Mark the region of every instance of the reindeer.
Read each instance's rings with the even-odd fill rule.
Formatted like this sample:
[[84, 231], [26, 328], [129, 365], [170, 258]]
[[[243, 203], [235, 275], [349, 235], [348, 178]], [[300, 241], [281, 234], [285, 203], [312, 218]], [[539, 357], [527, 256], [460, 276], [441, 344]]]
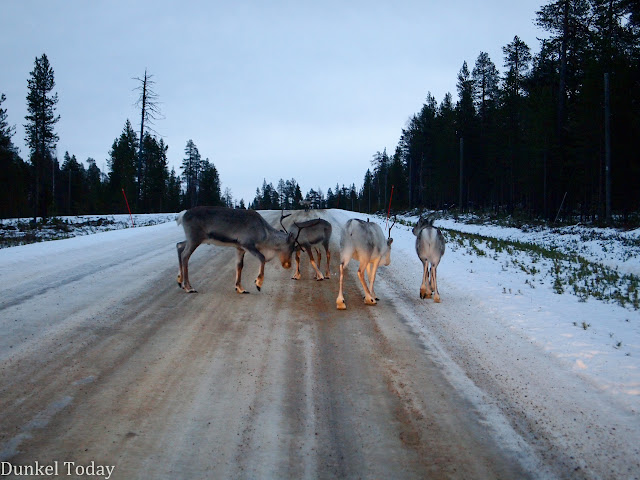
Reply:
[[177, 224], [183, 226], [187, 240], [176, 244], [179, 261], [179, 273], [177, 279], [179, 285], [189, 294], [197, 291], [191, 287], [188, 276], [188, 260], [199, 245], [203, 243], [235, 247], [237, 251], [236, 276], [235, 289], [237, 293], [250, 293], [241, 286], [241, 276], [245, 252], [248, 251], [259, 259], [261, 263], [259, 273], [255, 281], [256, 288], [259, 292], [263, 284], [265, 263], [278, 255], [284, 269], [291, 268], [291, 259], [297, 240], [293, 233], [287, 234], [275, 229], [256, 211], [251, 210], [199, 206], [181, 212], [176, 219]]
[[423, 264], [423, 277], [420, 289], [420, 299], [431, 298], [432, 292], [434, 293], [434, 303], [440, 303], [440, 297], [437, 285], [437, 267], [441, 259], [445, 252], [445, 241], [444, 237], [439, 229], [433, 226], [433, 222], [437, 216], [434, 213], [425, 218], [421, 216], [413, 229], [413, 234], [416, 235], [416, 252]]
[[[346, 222], [341, 239], [341, 255], [339, 289], [338, 296], [336, 300], [337, 309], [342, 310], [346, 309], [343, 293], [343, 286], [344, 270], [352, 258], [359, 261], [359, 268], [357, 274], [365, 292], [364, 303], [368, 305], [375, 305], [378, 299], [374, 291], [374, 285], [377, 269], [380, 264], [387, 266], [390, 264], [390, 253], [393, 240], [390, 236], [392, 225], [389, 229], [389, 237], [385, 239], [382, 229], [378, 224], [357, 219], [351, 219]], [[366, 284], [364, 273], [366, 269], [369, 285]]]
[[[310, 263], [316, 273], [315, 279], [320, 281], [326, 278], [330, 280], [330, 260], [331, 256], [329, 248], [329, 243], [332, 232], [332, 226], [328, 221], [319, 218], [302, 222], [294, 222], [292, 227], [290, 227], [298, 240], [298, 246], [295, 250], [296, 266], [296, 271], [291, 278], [297, 280], [301, 278], [300, 271], [300, 251], [303, 250], [309, 255]], [[315, 247], [316, 254], [318, 259], [317, 266], [312, 251], [312, 246], [321, 244], [323, 245], [326, 255], [326, 268], [324, 276], [317, 267], [321, 265], [321, 254], [319, 248]], [[283, 211], [280, 222], [285, 232], [288, 232], [282, 221], [292, 214], [285, 215]]]

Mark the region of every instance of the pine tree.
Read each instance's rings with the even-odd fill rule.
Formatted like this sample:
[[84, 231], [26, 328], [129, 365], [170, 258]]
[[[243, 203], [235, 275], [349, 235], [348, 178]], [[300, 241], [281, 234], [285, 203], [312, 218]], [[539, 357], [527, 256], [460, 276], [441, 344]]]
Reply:
[[20, 157], [17, 150], [12, 141], [12, 137], [15, 131], [15, 126], [9, 125], [7, 110], [2, 108], [2, 104], [6, 99], [6, 95], [2, 94], [0, 96], [0, 184], [2, 187], [0, 190], [0, 218], [4, 218], [14, 216], [22, 216], [27, 214], [28, 190], [29, 180], [30, 182], [29, 168]]
[[473, 79], [470, 74], [466, 60], [458, 74], [457, 88], [458, 92], [458, 102], [456, 106], [456, 121], [458, 137], [464, 149], [463, 161], [463, 173], [461, 180], [461, 188], [460, 197], [461, 203], [460, 207], [462, 211], [466, 210], [469, 199], [473, 197], [475, 192], [471, 192], [472, 181], [480, 168], [472, 159], [477, 158], [474, 151], [476, 140], [476, 114], [473, 93], [475, 88]]
[[141, 196], [139, 204], [144, 212], [151, 213], [155, 213], [165, 211], [164, 204], [165, 204], [166, 188], [169, 175], [168, 168], [167, 152], [168, 148], [163, 139], [158, 142], [156, 138], [147, 133], [144, 138], [144, 142], [142, 161], [142, 184]]
[[499, 89], [499, 73], [495, 65], [486, 52], [481, 52], [476, 61], [472, 74], [474, 89], [474, 98], [476, 106], [480, 119], [483, 124], [487, 122], [489, 111], [495, 108], [498, 99]]
[[86, 204], [87, 206], [87, 213], [97, 214], [99, 213], [103, 213], [104, 209], [104, 190], [101, 179], [102, 174], [94, 159], [90, 157], [87, 160], [88, 167], [86, 171], [86, 186], [88, 191]]
[[30, 150], [30, 159], [34, 169], [34, 219], [39, 215], [43, 217], [47, 216], [49, 204], [53, 199], [53, 192], [55, 169], [53, 151], [59, 138], [54, 131], [54, 127], [61, 117], [55, 113], [58, 97], [57, 93], [51, 94], [55, 86], [54, 72], [45, 53], [35, 59], [34, 69], [30, 72], [31, 76], [28, 81], [27, 109], [28, 113], [25, 117], [26, 142]]
[[65, 151], [64, 160], [60, 170], [60, 177], [61, 181], [59, 190], [64, 199], [60, 204], [64, 206], [63, 210], [68, 215], [76, 215], [86, 212], [85, 181], [86, 174], [84, 170], [84, 166], [79, 163], [74, 155], [70, 156], [68, 151]]
[[233, 197], [231, 189], [228, 187], [226, 187], [222, 198], [224, 205], [229, 208], [233, 208], [234, 206], [233, 201]]
[[0, 94], [0, 151], [16, 151], [11, 138], [15, 132], [15, 127], [8, 124], [7, 117], [7, 110], [2, 108], [2, 103], [7, 100], [5, 94]]
[[364, 205], [366, 205], [366, 213], [372, 213], [372, 205], [373, 183], [373, 176], [369, 168], [367, 170], [364, 177], [363, 184], [363, 188], [362, 192]]
[[167, 181], [167, 200], [166, 209], [171, 212], [180, 210], [181, 206], [181, 183], [179, 178], [176, 173], [174, 168], [172, 168]]
[[[109, 197], [110, 210], [119, 213], [127, 213], [126, 205], [122, 195], [123, 189], [128, 199], [135, 196], [137, 185], [137, 169], [136, 164], [138, 156], [138, 138], [129, 120], [127, 120], [122, 133], [113, 143], [108, 162], [110, 168], [109, 177]], [[131, 209], [137, 212], [135, 204], [133, 205], [129, 202]]]
[[200, 186], [200, 193], [199, 197], [202, 205], [218, 206], [217, 205], [222, 205], [220, 180], [218, 172], [214, 164], [207, 158], [202, 163]]
[[187, 142], [185, 149], [185, 157], [182, 164], [183, 176], [186, 186], [185, 196], [186, 200], [185, 204], [190, 208], [199, 205], [199, 200], [198, 196], [199, 190], [199, 181], [202, 164], [201, 156], [194, 142], [190, 138]]

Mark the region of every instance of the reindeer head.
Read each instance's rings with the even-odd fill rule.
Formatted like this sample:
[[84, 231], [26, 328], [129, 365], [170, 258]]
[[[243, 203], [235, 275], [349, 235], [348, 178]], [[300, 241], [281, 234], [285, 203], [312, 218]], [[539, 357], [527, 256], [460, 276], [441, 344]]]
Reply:
[[415, 236], [419, 236], [418, 235], [423, 228], [433, 226], [433, 223], [436, 217], [435, 211], [426, 217], [424, 217], [421, 215], [418, 221], [414, 227], [412, 231]]
[[281, 225], [287, 235], [286, 240], [287, 248], [280, 252], [280, 260], [283, 268], [288, 269], [291, 267], [291, 258], [296, 248], [297, 247], [304, 251], [302, 247], [298, 242], [298, 238], [303, 227], [301, 227], [294, 222], [294, 224], [298, 230], [297, 235], [294, 236], [294, 232], [288, 232], [282, 221], [284, 219], [291, 215], [291, 214], [286, 215], [282, 212], [280, 220]]
[[393, 241], [393, 239], [391, 236], [391, 231], [397, 220], [397, 216], [395, 214], [393, 223], [388, 229], [388, 238], [386, 244], [387, 245], [386, 252], [382, 255], [381, 264], [385, 266], [391, 265], [390, 264], [391, 260], [390, 255], [391, 249], [391, 245]]

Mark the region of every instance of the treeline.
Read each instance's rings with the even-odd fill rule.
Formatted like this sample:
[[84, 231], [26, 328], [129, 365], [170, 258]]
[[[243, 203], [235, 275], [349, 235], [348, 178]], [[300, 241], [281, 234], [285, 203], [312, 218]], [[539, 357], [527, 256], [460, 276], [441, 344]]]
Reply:
[[354, 183], [349, 187], [336, 185], [334, 190], [328, 189], [326, 195], [320, 190], [310, 189], [303, 198], [299, 184], [295, 179], [287, 180], [280, 179], [275, 187], [265, 179], [261, 188], [257, 188], [254, 200], [249, 204], [249, 208], [260, 210], [265, 209], [282, 209], [287, 210], [305, 208], [323, 209], [328, 208], [336, 208], [361, 211], [365, 209]]
[[[385, 208], [394, 185], [393, 208], [425, 207], [430, 209], [457, 208], [521, 214], [554, 219], [558, 211], [591, 219], [606, 217], [607, 194], [612, 210], [625, 217], [640, 208], [638, 137], [640, 133], [640, 2], [629, 0], [561, 0], [544, 5], [536, 15], [536, 23], [549, 33], [549, 38], [541, 41], [540, 52], [533, 56], [529, 46], [516, 36], [503, 50], [505, 70], [501, 75], [488, 54], [481, 51], [472, 69], [465, 61], [457, 76], [458, 101], [454, 104], [450, 93], [439, 103], [430, 93], [419, 112], [411, 116], [392, 155], [377, 152], [358, 195], [367, 212]], [[610, 158], [610, 176], [607, 180], [607, 159]], [[610, 111], [607, 127], [604, 114]], [[605, 111], [605, 98], [610, 109]], [[605, 91], [605, 75], [609, 86]]]
[[[369, 212], [384, 210], [418, 208], [472, 210], [550, 219], [569, 216], [592, 220], [605, 220], [611, 211], [625, 219], [640, 210], [640, 189], [636, 186], [640, 175], [640, 155], [637, 147], [640, 136], [640, 2], [629, 0], [560, 0], [543, 6], [536, 14], [536, 23], [550, 35], [542, 41], [537, 55], [517, 36], [502, 49], [504, 70], [502, 74], [487, 53], [481, 51], [472, 68], [464, 61], [457, 77], [457, 103], [448, 92], [440, 103], [429, 93], [423, 106], [407, 122], [393, 154], [376, 152], [360, 188], [339, 186], [324, 193], [312, 190], [304, 198], [316, 208], [340, 208]], [[252, 204], [255, 208], [290, 208], [289, 197], [265, 182]]]
[[[640, 134], [640, 3], [635, 0], [560, 0], [546, 4], [536, 14], [535, 22], [548, 33], [536, 55], [518, 36], [502, 48], [504, 72], [500, 72], [488, 54], [481, 51], [472, 67], [464, 61], [457, 77], [457, 102], [449, 92], [439, 103], [429, 92], [421, 109], [410, 117], [392, 154], [377, 151], [360, 187], [336, 185], [325, 193], [311, 189], [304, 197], [296, 180], [280, 180], [276, 188], [265, 180], [249, 206], [257, 209], [314, 207], [339, 208], [371, 212], [386, 209], [390, 201], [393, 209], [413, 208], [479, 210], [553, 219], [558, 213], [593, 219], [607, 219], [612, 211], [626, 218], [640, 209], [638, 138]], [[86, 159], [87, 167], [67, 152], [61, 162], [53, 154], [58, 137], [55, 133], [57, 94], [52, 93], [55, 83], [46, 55], [36, 59], [28, 84], [26, 127], [29, 158], [24, 161], [10, 140], [15, 130], [0, 102], [0, 216], [40, 216], [89, 213], [125, 213], [124, 191], [134, 212], [174, 211], [200, 204], [237, 206], [228, 188], [221, 192], [221, 181], [213, 163], [201, 157], [193, 141], [188, 141], [180, 173], [167, 169], [167, 145], [144, 129], [153, 119], [154, 104], [143, 104], [139, 136], [128, 121], [109, 152], [108, 172], [101, 172], [93, 159]], [[141, 99], [155, 99], [147, 72], [140, 80]]]
[[[35, 60], [35, 65], [28, 82], [29, 92], [27, 100], [29, 114], [25, 117], [26, 139], [29, 150], [29, 161], [22, 160], [11, 140], [16, 128], [9, 124], [7, 111], [1, 107], [7, 96], [0, 94], [0, 186], [0, 218], [19, 217], [47, 217], [59, 215], [126, 213], [129, 205], [133, 213], [151, 213], [176, 211], [200, 204], [235, 206], [230, 189], [221, 194], [221, 183], [217, 169], [207, 157], [203, 160], [193, 140], [187, 142], [179, 175], [173, 168], [169, 172], [167, 156], [168, 145], [144, 128], [144, 122], [150, 123], [153, 118], [143, 113], [141, 135], [137, 134], [129, 120], [112, 144], [107, 161], [108, 167], [106, 173], [100, 170], [93, 158], [86, 159], [86, 165], [67, 151], [61, 160], [53, 155], [58, 138], [54, 128], [59, 118], [54, 111], [59, 98], [52, 91], [55, 85], [54, 73], [45, 54]], [[144, 90], [143, 99], [156, 98], [150, 88], [152, 83], [146, 72], [141, 84]], [[142, 111], [153, 111], [154, 104], [146, 103]]]

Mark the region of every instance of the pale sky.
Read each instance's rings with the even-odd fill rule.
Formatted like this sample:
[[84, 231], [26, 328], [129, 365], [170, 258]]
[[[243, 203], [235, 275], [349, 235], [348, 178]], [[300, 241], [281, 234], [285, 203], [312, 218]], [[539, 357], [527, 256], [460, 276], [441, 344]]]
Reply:
[[235, 200], [252, 201], [264, 178], [276, 186], [279, 179], [297, 179], [304, 195], [311, 188], [326, 190], [340, 184], [360, 186], [373, 155], [385, 148], [392, 155], [408, 119], [421, 108], [429, 91], [439, 103], [448, 91], [456, 101], [456, 76], [465, 60], [471, 70], [481, 50], [487, 52], [502, 74], [504, 70], [502, 48], [517, 35], [537, 54], [540, 38], [547, 35], [534, 25], [535, 13], [545, 0], [372, 1], [197, 1], [3, 0], [0, 19], [0, 93], [4, 93], [9, 124], [17, 126], [13, 141], [26, 161], [29, 155], [24, 141], [27, 83], [36, 58], [46, 53], [54, 70], [60, 120], [54, 129], [60, 138], [56, 150], [60, 162], [66, 150], [83, 163], [90, 156], [104, 172], [111, 147], [128, 118], [139, 133], [140, 112], [135, 108], [137, 77], [143, 77], [145, 69], [152, 74], [164, 119], [156, 121], [155, 129], [169, 146], [168, 159], [178, 174], [187, 141], [192, 138], [203, 158], [209, 158], [219, 170], [223, 188], [230, 187]]

